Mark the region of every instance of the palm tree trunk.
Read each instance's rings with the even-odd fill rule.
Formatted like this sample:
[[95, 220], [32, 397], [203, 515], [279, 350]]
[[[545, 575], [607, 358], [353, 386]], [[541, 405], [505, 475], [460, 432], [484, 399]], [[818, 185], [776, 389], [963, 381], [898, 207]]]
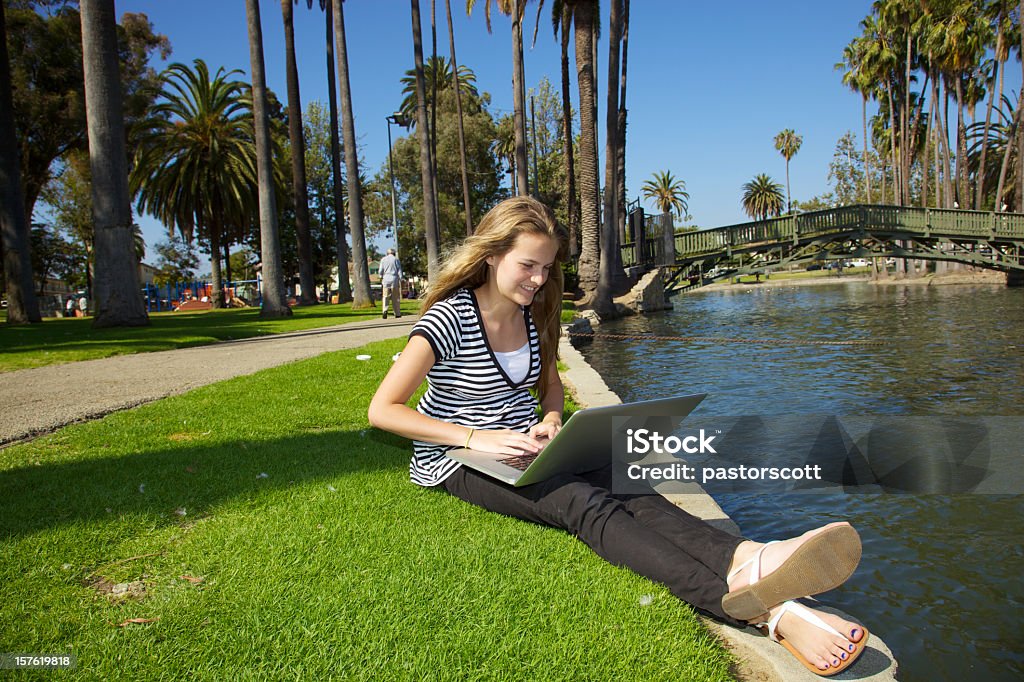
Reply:
[[135, 252], [127, 168], [127, 155], [123, 122], [116, 25], [113, 0], [84, 0], [80, 3], [87, 118], [91, 166], [96, 276], [92, 296], [95, 307], [94, 327], [130, 326], [148, 326], [148, 316], [141, 296], [137, 257]]
[[963, 114], [964, 108], [962, 86], [959, 78], [955, 78], [955, 89], [957, 105], [957, 147], [956, 170], [958, 187], [957, 200], [961, 208], [966, 208], [969, 204], [969, 199], [966, 138], [966, 132]]
[[349, 210], [349, 227], [352, 239], [352, 252], [354, 277], [353, 308], [362, 308], [372, 306], [373, 300], [370, 285], [364, 230], [362, 202], [357, 151], [348, 68], [347, 48], [343, 9], [343, 0], [331, 0], [334, 5], [334, 29], [336, 45], [337, 69], [339, 92], [341, 103], [342, 128]]
[[618, 218], [618, 192], [617, 169], [618, 147], [618, 94], [614, 86], [620, 75], [620, 44], [622, 0], [611, 0], [608, 42], [609, 46], [606, 111], [606, 132], [604, 209], [601, 235], [600, 274], [596, 295], [590, 304], [601, 317], [615, 312], [612, 297], [617, 284], [625, 276], [621, 272], [621, 260], [615, 257], [620, 253], [617, 226]]
[[582, 240], [578, 271], [580, 285], [586, 301], [596, 294], [599, 276], [600, 242], [599, 217], [599, 200], [600, 182], [599, 178], [594, 96], [595, 88], [593, 52], [594, 30], [594, 18], [593, 3], [584, 1], [576, 5], [574, 15], [574, 33], [581, 122], [580, 153], [579, 157], [580, 175], [580, 195]]
[[289, 137], [291, 150], [292, 182], [294, 201], [296, 237], [297, 244], [300, 286], [301, 287], [300, 304], [311, 305], [318, 302], [315, 292], [315, 286], [310, 231], [305, 162], [305, 147], [303, 135], [301, 101], [295, 53], [292, 0], [281, 0], [286, 48], [286, 73], [288, 100]]
[[893, 173], [893, 203], [899, 205], [902, 199], [902, 192], [900, 184], [898, 158], [897, 154], [894, 103], [891, 86], [887, 84], [886, 90], [889, 106], [889, 122], [890, 152], [891, 156], [890, 161]]
[[516, 167], [518, 192], [521, 196], [529, 194], [528, 167], [526, 144], [525, 117], [524, 64], [522, 45], [522, 20], [521, 3], [526, 0], [513, 0], [512, 15], [512, 41], [514, 120]]
[[[287, 317], [292, 315], [286, 296], [281, 265], [278, 221], [271, 151], [261, 25], [258, 0], [246, 0], [252, 83], [253, 113], [256, 145], [263, 289], [260, 317]], [[220, 297], [220, 290], [215, 285], [214, 300]], [[217, 253], [211, 242], [212, 253]]]
[[786, 184], [787, 192], [787, 213], [790, 213], [792, 210], [792, 205], [790, 191], [789, 163], [789, 158], [787, 156], [785, 159]]
[[[1018, 188], [1019, 190], [1017, 196], [1018, 212], [1024, 212], [1024, 134], [1022, 134], [1022, 126], [1018, 124], [1017, 131], [1020, 140], [1018, 150], [1017, 164]], [[1024, 55], [1024, 29], [1020, 33], [1020, 50], [1019, 54]], [[1019, 16], [1024, 17], [1024, 0], [1020, 0], [1019, 7]], [[1024, 74], [1024, 60], [1022, 60], [1022, 74]], [[1022, 93], [1024, 93], [1024, 87], [1022, 87]]]
[[342, 186], [341, 159], [335, 74], [334, 37], [333, 24], [333, 2], [329, 1], [325, 3], [326, 39], [326, 51], [329, 109], [331, 136], [332, 189], [335, 225], [337, 267], [338, 271], [339, 303], [352, 301], [352, 295], [348, 277], [348, 252], [345, 234], [344, 206]]
[[[224, 308], [224, 303], [222, 293], [224, 288], [221, 261], [221, 250], [222, 224], [217, 221], [208, 227], [209, 243], [211, 254], [211, 280], [210, 303], [213, 308]], [[264, 276], [264, 291], [266, 280]], [[264, 301], [266, 297], [264, 292]]]
[[453, 76], [453, 84], [456, 102], [460, 158], [466, 231], [467, 237], [473, 233], [473, 225], [467, 165], [464, 126], [459, 77], [452, 18], [450, 6], [450, 0], [445, 0]]
[[911, 140], [910, 123], [911, 108], [910, 101], [912, 45], [912, 33], [909, 26], [905, 26], [906, 39], [905, 72], [902, 84], [904, 92], [904, 102], [901, 113], [900, 160], [901, 164], [902, 196], [901, 204], [907, 206], [911, 205], [910, 186], [911, 175], [910, 171], [913, 148], [913, 141]]
[[434, 182], [432, 170], [431, 151], [427, 134], [427, 118], [425, 108], [426, 95], [425, 90], [419, 6], [419, 0], [411, 0], [412, 27], [416, 78], [417, 108], [417, 132], [420, 144], [421, 176], [423, 189], [424, 219], [428, 273], [428, 280], [434, 283], [439, 272], [439, 242], [436, 218], [437, 214], [435, 200], [433, 192]]
[[[439, 73], [435, 72], [431, 80], [432, 91], [430, 101], [430, 125], [428, 129], [431, 148], [431, 159], [432, 167], [431, 174], [435, 211], [435, 223], [439, 232], [439, 244], [441, 240], [440, 231], [441, 227], [438, 202], [439, 193], [437, 184], [438, 178], [437, 132], [436, 123], [438, 100], [437, 94]], [[431, 0], [432, 65], [434, 69], [438, 71], [436, 41], [436, 0]]]
[[[975, 205], [975, 210], [983, 210], [984, 192], [984, 182], [989, 134], [991, 125], [991, 119], [995, 98], [995, 91], [990, 81], [989, 94], [986, 110], [986, 115], [977, 178]], [[1003, 38], [1002, 23], [1001, 20], [998, 24], [995, 55], [1002, 53]], [[1002, 62], [1000, 61], [996, 68], [996, 72], [1000, 91], [1002, 87]], [[997, 198], [996, 211], [1000, 207]]]
[[871, 171], [869, 157], [868, 134], [866, 112], [867, 95], [862, 93], [862, 110], [863, 140], [864, 152], [863, 151], [864, 160], [866, 193], [867, 201], [870, 205], [872, 203], [871, 180]]
[[[629, 0], [623, 0], [622, 21], [621, 74], [619, 99], [617, 117], [618, 140], [617, 149], [617, 171], [616, 175], [618, 186], [618, 231], [620, 244], [627, 242], [626, 231], [626, 193], [625, 162], [627, 117], [626, 98], [628, 51], [629, 6]], [[621, 252], [618, 261], [621, 268]]]
[[11, 325], [41, 322], [41, 316], [33, 284], [28, 222], [22, 195], [19, 152], [14, 133], [13, 105], [4, 8], [0, 2], [0, 250], [3, 260], [4, 282], [8, 303], [6, 324]]
[[563, 131], [566, 183], [566, 199], [570, 258], [575, 259], [579, 254], [577, 209], [576, 198], [575, 171], [573, 153], [574, 146], [572, 131], [572, 123], [573, 119], [570, 98], [570, 85], [568, 52], [569, 36], [572, 19], [571, 9], [568, 3], [563, 3], [561, 25], [561, 69], [562, 91]]

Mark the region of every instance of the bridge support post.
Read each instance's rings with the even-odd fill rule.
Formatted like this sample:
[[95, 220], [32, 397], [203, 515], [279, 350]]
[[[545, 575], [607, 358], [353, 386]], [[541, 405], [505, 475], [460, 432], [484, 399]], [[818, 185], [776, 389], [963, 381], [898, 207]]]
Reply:
[[658, 266], [672, 266], [675, 262], [675, 242], [673, 218], [671, 212], [661, 214], [662, 226], [662, 236], [663, 240], [662, 257], [661, 262], [657, 263]]

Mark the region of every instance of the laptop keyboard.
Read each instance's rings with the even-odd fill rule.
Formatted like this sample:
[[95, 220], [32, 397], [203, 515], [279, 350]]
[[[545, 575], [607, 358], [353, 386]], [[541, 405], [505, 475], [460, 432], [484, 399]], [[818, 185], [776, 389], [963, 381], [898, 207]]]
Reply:
[[541, 453], [529, 453], [525, 454], [512, 456], [497, 460], [499, 462], [506, 465], [521, 471], [525, 471], [529, 466], [537, 457]]

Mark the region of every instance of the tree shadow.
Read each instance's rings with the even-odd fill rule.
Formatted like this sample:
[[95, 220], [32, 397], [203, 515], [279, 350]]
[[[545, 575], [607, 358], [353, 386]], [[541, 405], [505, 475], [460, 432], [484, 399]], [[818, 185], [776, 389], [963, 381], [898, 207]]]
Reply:
[[171, 434], [168, 447], [131, 454], [91, 457], [70, 461], [26, 465], [0, 472], [0, 499], [4, 500], [4, 512], [0, 517], [0, 538], [11, 539], [65, 526], [107, 521], [114, 517], [146, 515], [157, 527], [180, 523], [180, 509], [191, 519], [208, 514], [220, 504], [240, 496], [253, 495], [319, 480], [332, 480], [344, 494], [345, 478], [373, 472], [405, 478], [411, 449], [408, 440], [373, 429], [326, 431], [314, 431], [261, 441], [230, 440], [204, 443], [204, 434]]

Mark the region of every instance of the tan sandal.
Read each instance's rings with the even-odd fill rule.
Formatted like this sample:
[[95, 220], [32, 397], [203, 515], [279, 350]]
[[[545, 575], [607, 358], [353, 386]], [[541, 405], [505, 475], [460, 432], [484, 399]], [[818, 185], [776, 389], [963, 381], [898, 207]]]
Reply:
[[747, 586], [726, 594], [722, 599], [722, 608], [727, 615], [741, 621], [754, 621], [767, 619], [769, 609], [786, 601], [831, 590], [842, 584], [852, 575], [860, 560], [862, 548], [859, 533], [849, 525], [834, 526], [814, 535], [801, 545], [774, 571], [762, 578], [760, 574], [761, 555], [770, 542], [762, 546], [754, 556], [729, 574], [727, 581], [750, 565], [750, 580]]

